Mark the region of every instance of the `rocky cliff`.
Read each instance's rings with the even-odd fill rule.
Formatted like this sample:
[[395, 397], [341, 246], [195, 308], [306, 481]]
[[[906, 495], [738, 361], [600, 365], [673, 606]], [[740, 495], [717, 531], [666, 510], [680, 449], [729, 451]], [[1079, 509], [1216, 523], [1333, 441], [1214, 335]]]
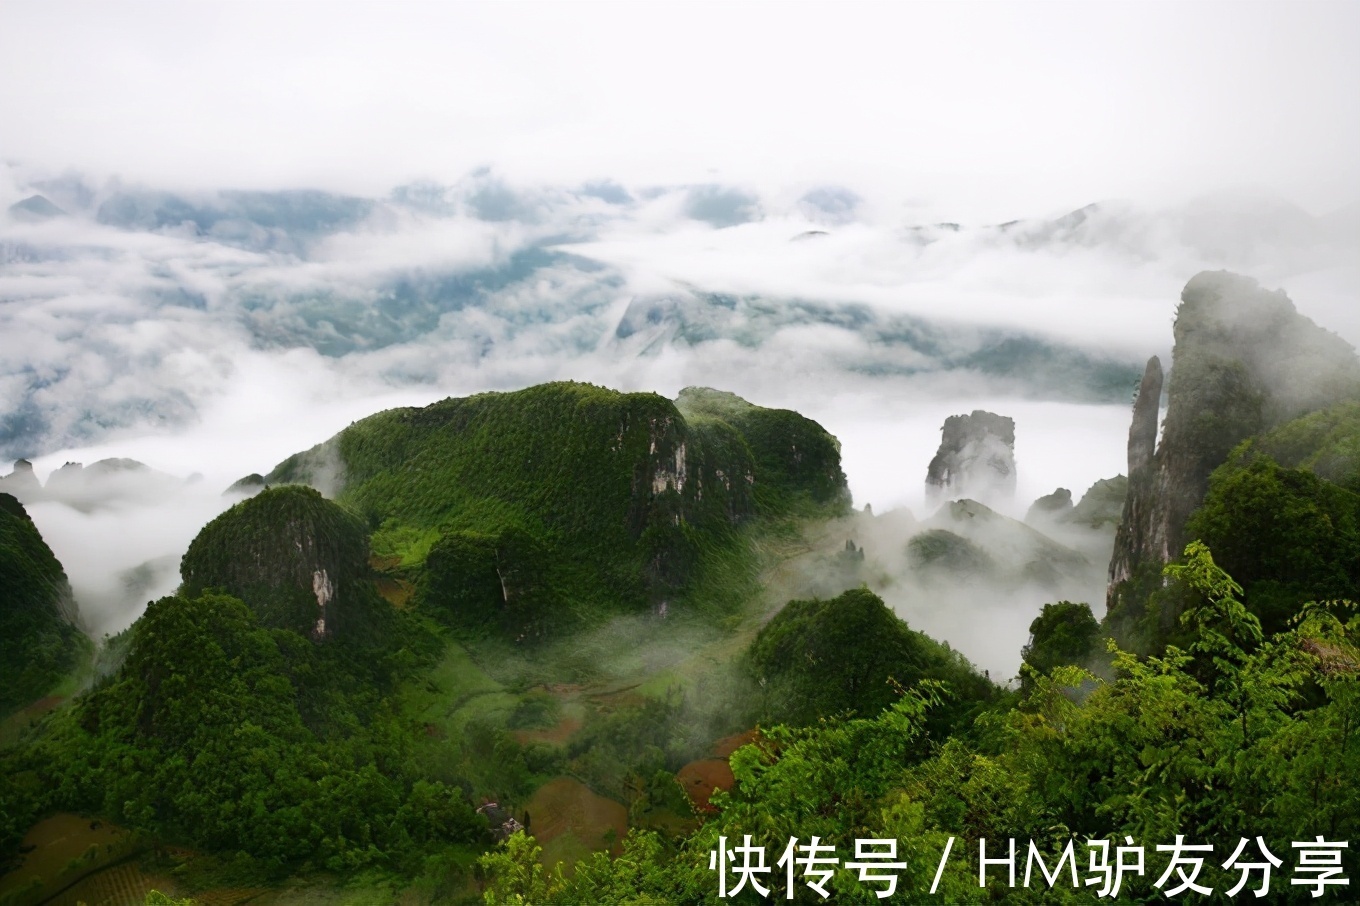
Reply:
[[942, 441], [936, 454], [929, 464], [926, 485], [926, 499], [933, 502], [945, 499], [968, 498], [985, 501], [1013, 498], [1016, 481], [1016, 470], [1014, 456], [1015, 426], [1011, 418], [976, 409], [972, 414], [949, 416], [942, 427]]
[[358, 518], [312, 489], [295, 485], [268, 489], [226, 511], [208, 524], [192, 542], [181, 563], [184, 595], [194, 598], [210, 588], [220, 588], [250, 604], [264, 625], [292, 630], [320, 641], [339, 635], [353, 635], [368, 623], [366, 611], [379, 607], [371, 582], [367, 582], [368, 545], [366, 528]]
[[1251, 278], [1221, 271], [1200, 273], [1187, 283], [1176, 316], [1166, 415], [1160, 443], [1157, 439], [1158, 400], [1162, 383], [1161, 364], [1155, 357], [1148, 363], [1134, 408], [1128, 448], [1130, 481], [1110, 567], [1108, 601], [1112, 613], [1138, 606], [1165, 563], [1180, 553], [1187, 541], [1186, 522], [1205, 497], [1210, 474], [1239, 442], [1297, 417], [1360, 396], [1360, 360], [1348, 343], [1301, 315], [1283, 291], [1267, 291]]
[[490, 623], [517, 640], [545, 636], [568, 621], [647, 607], [665, 614], [717, 538], [748, 518], [825, 510], [840, 515], [850, 502], [836, 441], [820, 425], [792, 411], [765, 409], [718, 390], [688, 389], [675, 402], [649, 393], [621, 393], [580, 383], [554, 383], [511, 392], [444, 400], [424, 408], [390, 410], [357, 422], [330, 440], [282, 462], [262, 479], [268, 485], [306, 483], [357, 512], [374, 531], [373, 549], [406, 572], [432, 610], [462, 622]]

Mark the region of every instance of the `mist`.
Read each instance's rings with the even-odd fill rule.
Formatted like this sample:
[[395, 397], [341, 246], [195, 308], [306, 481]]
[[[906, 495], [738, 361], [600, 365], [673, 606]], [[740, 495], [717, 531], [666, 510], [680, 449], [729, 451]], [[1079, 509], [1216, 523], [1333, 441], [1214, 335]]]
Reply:
[[[1355, 342], [1360, 336], [1352, 305], [1358, 276], [1346, 221], [1312, 217], [1295, 208], [1285, 230], [1278, 200], [1235, 196], [1154, 209], [1116, 202], [1000, 225], [927, 225], [875, 221], [853, 193], [826, 190], [780, 209], [778, 198], [718, 188], [518, 185], [480, 169], [453, 185], [420, 184], [367, 200], [306, 193], [176, 195], [68, 174], [51, 180], [10, 167], [11, 195], [43, 194], [66, 213], [37, 219], [12, 209], [0, 225], [4, 403], [0, 452], [31, 458], [44, 478], [65, 463], [128, 457], [184, 482], [172, 495], [126, 497], [91, 509], [47, 499], [32, 514], [67, 569], [91, 632], [116, 632], [177, 583], [177, 560], [202, 525], [232, 502], [222, 490], [382, 409], [563, 378], [674, 397], [684, 386], [716, 386], [765, 406], [800, 410], [839, 438], [854, 502], [881, 512], [900, 506], [925, 519], [924, 477], [946, 417], [983, 408], [1016, 421], [1017, 493], [997, 510], [1018, 520], [1033, 500], [1062, 486], [1079, 496], [1096, 481], [1122, 473], [1130, 401], [1145, 357], [1169, 352], [1171, 319], [1185, 273], [1224, 264], [1300, 281], [1311, 295], [1292, 294], [1301, 310]], [[880, 592], [915, 626], [954, 643], [1001, 676], [1013, 675], [1026, 627], [1053, 590], [1012, 587], [956, 594], [905, 578]], [[900, 551], [879, 564], [883, 577], [900, 573]], [[1213, 217], [1235, 229], [1202, 233]], [[995, 630], [976, 640], [979, 613]], [[1094, 580], [1082, 599], [1101, 598]]]
[[[70, 575], [91, 632], [118, 631], [177, 580], [173, 566], [201, 525], [231, 502], [221, 491], [381, 409], [562, 379], [674, 397], [686, 385], [711, 386], [813, 417], [838, 438], [854, 502], [926, 522], [924, 475], [946, 417], [982, 408], [1016, 419], [1017, 494], [996, 510], [1019, 520], [1032, 500], [1063, 486], [1076, 495], [1123, 470], [1130, 400], [1148, 356], [1167, 356], [1180, 288], [1201, 269], [1231, 268], [1287, 291], [1301, 312], [1360, 346], [1360, 130], [1351, 111], [1360, 62], [1348, 40], [1360, 24], [1353, 4], [799, 7], [772, 21], [763, 7], [428, 6], [195, 4], [184, 8], [20, 2], [9, 4], [0, 47], [0, 263], [0, 462], [28, 457], [45, 480], [65, 463], [131, 458], [174, 480], [156, 489], [32, 502], [32, 515]], [[901, 571], [902, 538], [868, 553], [894, 606], [916, 626], [963, 646], [986, 624], [995, 647], [964, 649], [996, 673], [1011, 670], [1037, 597], [1020, 587], [952, 598]]]

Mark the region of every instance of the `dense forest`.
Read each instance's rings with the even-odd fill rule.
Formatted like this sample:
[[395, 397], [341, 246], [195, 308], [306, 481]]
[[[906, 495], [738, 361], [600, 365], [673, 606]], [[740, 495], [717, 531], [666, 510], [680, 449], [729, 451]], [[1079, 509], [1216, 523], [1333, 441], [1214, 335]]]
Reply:
[[[1150, 363], [1133, 413], [1128, 476], [1101, 482], [1073, 507], [1069, 491], [1040, 498], [1023, 526], [971, 501], [948, 503], [923, 523], [853, 512], [836, 440], [814, 421], [709, 389], [687, 389], [675, 400], [566, 382], [379, 413], [229, 489], [234, 503], [202, 529], [183, 557], [179, 593], [151, 602], [132, 628], [95, 648], [80, 631], [63, 570], [16, 499], [0, 494], [1, 664], [0, 904], [44, 903], [123, 870], [132, 896], [147, 902], [605, 904], [737, 902], [1046, 903], [1244, 898], [1268, 886], [1268, 902], [1349, 901], [1358, 869], [1360, 820], [1360, 446], [1360, 360], [1350, 348], [1245, 277], [1202, 273], [1182, 295], [1160, 440], [1161, 365]], [[910, 522], [894, 553], [925, 590], [985, 580], [988, 588], [1057, 587], [1113, 546], [1108, 601], [1049, 600], [1032, 619], [1016, 681], [1003, 683], [899, 618], [864, 564], [865, 545]], [[81, 825], [69, 857], [39, 832], [63, 820]]]

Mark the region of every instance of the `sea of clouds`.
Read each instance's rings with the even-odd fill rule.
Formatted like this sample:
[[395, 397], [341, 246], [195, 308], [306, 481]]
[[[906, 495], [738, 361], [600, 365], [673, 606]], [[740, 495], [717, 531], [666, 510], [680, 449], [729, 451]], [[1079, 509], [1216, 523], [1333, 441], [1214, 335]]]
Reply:
[[147, 598], [173, 589], [177, 559], [201, 525], [228, 503], [221, 490], [379, 409], [565, 378], [673, 396], [685, 385], [713, 386], [814, 417], [839, 437], [855, 503], [921, 510], [923, 478], [945, 416], [983, 407], [1015, 418], [1019, 487], [1013, 515], [1060, 484], [1079, 495], [1096, 480], [1122, 472], [1131, 394], [1148, 355], [1168, 356], [1179, 289], [1200, 269], [1229, 267], [1286, 290], [1304, 314], [1360, 344], [1360, 210], [1310, 213], [1276, 197], [1225, 194], [1157, 208], [1105, 201], [1071, 212], [1026, 211], [1004, 224], [910, 223], [835, 185], [772, 195], [733, 185], [517, 184], [482, 169], [453, 184], [414, 183], [371, 198], [312, 191], [179, 193], [11, 165], [0, 167], [0, 458], [29, 457], [43, 478], [65, 462], [131, 457], [184, 482], [172, 496], [126, 494], [90, 509], [44, 500], [29, 509], [70, 575], [92, 630], [113, 632], [131, 623]]

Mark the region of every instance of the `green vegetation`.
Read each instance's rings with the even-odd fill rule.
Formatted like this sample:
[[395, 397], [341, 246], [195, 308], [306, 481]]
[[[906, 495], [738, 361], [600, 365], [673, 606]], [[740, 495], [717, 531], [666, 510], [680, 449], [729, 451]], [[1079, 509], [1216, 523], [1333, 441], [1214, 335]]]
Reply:
[[487, 833], [462, 789], [418, 776], [406, 762], [410, 745], [382, 695], [394, 685], [393, 663], [412, 662], [419, 655], [408, 647], [385, 653], [343, 641], [320, 647], [292, 631], [263, 627], [253, 610], [238, 599], [216, 592], [193, 597], [168, 597], [152, 603], [136, 625], [126, 662], [71, 708], [55, 715], [29, 744], [4, 756], [4, 773], [14, 781], [3, 786], [6, 847], [38, 816], [55, 810], [93, 814], [213, 851], [236, 853], [238, 870], [268, 876], [309, 866], [345, 872], [370, 867], [411, 870], [427, 856], [451, 847], [481, 844]]
[[1030, 639], [1022, 650], [1022, 660], [1029, 669], [1021, 672], [1022, 686], [1026, 691], [1031, 689], [1036, 676], [1049, 674], [1057, 667], [1070, 665], [1090, 668], [1092, 659], [1102, 654], [1096, 647], [1101, 637], [1101, 627], [1086, 603], [1061, 602], [1044, 604], [1041, 614], [1029, 625]]
[[324, 638], [341, 635], [368, 639], [379, 633], [388, 607], [378, 599], [369, 578], [367, 530], [359, 519], [310, 488], [299, 486], [272, 487], [232, 507], [206, 525], [190, 545], [181, 565], [185, 595], [195, 596], [210, 588], [221, 588], [252, 606], [263, 625]]
[[90, 642], [72, 622], [74, 607], [66, 574], [22, 506], [12, 495], [0, 493], [0, 614], [0, 718], [47, 694], [92, 654]]
[[391, 410], [362, 420], [316, 448], [285, 460], [266, 477], [270, 484], [298, 482], [328, 489], [375, 528], [374, 551], [418, 583], [423, 606], [453, 626], [521, 641], [539, 640], [622, 613], [635, 612], [685, 599], [705, 560], [732, 543], [732, 529], [752, 517], [841, 512], [849, 504], [836, 442], [818, 424], [790, 411], [764, 409], [717, 391], [686, 390], [678, 405], [654, 394], [623, 394], [584, 384], [562, 383], [443, 401], [422, 409]]
[[[1359, 615], [1343, 598], [1360, 598], [1360, 499], [1354, 481], [1360, 409], [1350, 403], [1293, 421], [1222, 454], [1182, 558], [1142, 580], [1141, 606], [1098, 624], [1086, 603], [1050, 602], [1032, 622], [1021, 689], [998, 690], [954, 650], [910, 628], [865, 587], [810, 600], [807, 581], [840, 582], [865, 555], [843, 532], [848, 500], [836, 442], [812, 421], [711, 390], [686, 390], [677, 402], [573, 383], [380, 413], [278, 466], [262, 491], [206, 525], [182, 561], [184, 584], [104, 648], [93, 687], [0, 751], [0, 855], [11, 857], [36, 820], [60, 812], [95, 816], [201, 852], [185, 866], [160, 853], [191, 896], [224, 886], [325, 883], [367, 902], [689, 903], [717, 901], [709, 851], [750, 834], [774, 863], [790, 838], [819, 836], [849, 859], [856, 837], [896, 837], [904, 869], [893, 902], [976, 902], [979, 840], [1034, 840], [1049, 865], [1070, 842], [1085, 876], [1087, 837], [1147, 847], [1146, 873], [1126, 880], [1122, 899], [1151, 900], [1166, 858], [1154, 849], [1178, 835], [1221, 848], [1261, 835], [1275, 854], [1292, 859], [1291, 840], [1350, 838], [1360, 827]], [[986, 525], [1016, 532], [982, 507], [958, 504], [907, 544], [907, 560], [938, 582], [1034, 570], [1009, 565]], [[59, 615], [60, 568], [23, 515], [0, 498], [0, 564]], [[1005, 889], [994, 880], [986, 899], [1022, 903], [1089, 902], [1092, 890]], [[736, 785], [694, 808], [678, 779], [729, 771]], [[834, 902], [878, 902], [875, 886], [841, 870], [828, 883]], [[1119, 480], [1088, 491], [1087, 525], [1108, 522]], [[1221, 891], [1236, 881], [1217, 849], [1200, 879]], [[951, 836], [955, 855], [932, 897], [933, 870]], [[1041, 532], [1023, 530], [1034, 557], [1057, 557]], [[1276, 875], [1273, 902], [1309, 897]], [[491, 850], [508, 816], [530, 827]], [[799, 883], [794, 902], [821, 901]]]
[[908, 563], [925, 578], [941, 582], [980, 580], [999, 576], [1001, 568], [987, 551], [962, 536], [944, 529], [931, 529], [914, 535], [907, 546]]
[[107, 646], [95, 687], [2, 755], [0, 851], [11, 853], [35, 818], [61, 810], [94, 815], [199, 849], [189, 889], [270, 882], [284, 875], [330, 872], [370, 888], [409, 888], [430, 896], [467, 896], [474, 854], [489, 841], [486, 820], [472, 813], [472, 798], [500, 800], [500, 815], [520, 814], [541, 786], [573, 776], [628, 806], [636, 821], [686, 822], [690, 808], [673, 772], [708, 753], [715, 739], [750, 727], [748, 684], [732, 670], [692, 666], [693, 646], [720, 645], [752, 615], [764, 552], [797, 543], [801, 520], [845, 513], [849, 501], [836, 442], [811, 420], [707, 391], [687, 395], [698, 409], [687, 418], [661, 397], [563, 383], [378, 414], [248, 485], [266, 487], [207, 524], [183, 557], [181, 593], [152, 604], [137, 623]]
[[902, 689], [928, 679], [942, 682], [949, 691], [950, 707], [936, 710], [938, 735], [946, 735], [977, 704], [994, 698], [997, 690], [957, 652], [908, 627], [873, 593], [864, 588], [846, 591], [835, 599], [790, 601], [758, 635], [747, 653], [749, 668], [760, 686], [761, 721], [806, 726], [822, 718], [849, 713], [873, 716], [896, 701]]
[[1210, 479], [1210, 490], [1203, 505], [1190, 519], [1189, 532], [1205, 541], [1246, 588], [1246, 602], [1268, 631], [1281, 631], [1302, 604], [1311, 599], [1360, 598], [1360, 495], [1301, 469], [1284, 469], [1268, 456], [1258, 455], [1246, 465], [1231, 463], [1219, 468]]
[[1259, 456], [1268, 457], [1286, 468], [1307, 470], [1321, 478], [1360, 494], [1360, 401], [1350, 401], [1306, 415], [1249, 441], [1234, 452], [1229, 464], [1242, 466]]
[[[679, 411], [709, 437], [725, 433], [729, 450], [744, 442], [755, 461], [756, 471], [753, 484], [757, 504], [767, 513], [791, 511], [801, 500], [820, 505], [849, 505], [849, 498], [840, 464], [840, 444], [818, 424], [790, 410], [774, 410], [755, 406], [731, 393], [692, 386], [681, 391], [675, 403]], [[736, 432], [719, 430], [728, 425]]]
[[[987, 838], [990, 856], [997, 840], [1033, 841], [1050, 867], [1070, 842], [1082, 881], [1087, 877], [1087, 839], [1135, 843], [1146, 849], [1145, 871], [1124, 877], [1120, 900], [1144, 901], [1161, 895], [1153, 885], [1169, 862], [1155, 847], [1177, 836], [1216, 846], [1198, 881], [1222, 893], [1241, 876], [1220, 867], [1237, 840], [1261, 836], [1274, 854], [1293, 862], [1292, 840], [1353, 840], [1360, 828], [1360, 788], [1350, 781], [1360, 764], [1360, 698], [1356, 692], [1360, 620], [1353, 605], [1308, 605], [1292, 628], [1267, 638], [1238, 598], [1238, 588], [1198, 543], [1167, 573], [1196, 602], [1182, 617], [1189, 644], [1144, 660], [1114, 649], [1114, 679], [1105, 682], [1073, 666], [1035, 677], [1029, 692], [977, 716], [972, 734], [954, 736], [923, 760], [918, 756], [929, 711], [939, 705], [938, 686], [922, 682], [875, 716], [823, 721], [803, 729], [770, 728], [731, 759], [737, 784], [729, 795], [716, 797], [722, 810], [694, 831], [674, 841], [654, 832], [632, 831], [617, 859], [596, 853], [569, 878], [536, 868], [532, 841], [517, 838], [482, 860], [493, 877], [486, 903], [717, 903], [718, 878], [707, 862], [722, 836], [730, 847], [749, 833], [772, 865], [791, 838], [821, 837], [845, 861], [858, 837], [896, 837], [902, 869], [893, 903], [978, 902], [979, 840]], [[1046, 883], [1008, 889], [1004, 868], [990, 870], [985, 900], [1024, 903], [1089, 903], [1094, 888], [1073, 888], [1065, 872], [1051, 891]], [[874, 886], [841, 868], [828, 883], [835, 903], [879, 903]], [[1288, 884], [1286, 868], [1272, 877], [1272, 902], [1308, 902], [1312, 890]], [[957, 838], [936, 894], [929, 894], [935, 869], [950, 837]], [[763, 876], [775, 899], [785, 898], [783, 872]], [[822, 901], [798, 879], [792, 892], [795, 903]], [[1343, 871], [1353, 877], [1357, 861], [1347, 853]], [[757, 902], [747, 889], [736, 902]]]
[[[1227, 570], [1243, 584], [1245, 605], [1260, 619], [1267, 634], [1284, 630], [1301, 605], [1311, 600], [1360, 598], [1360, 402], [1348, 401], [1301, 416], [1266, 432], [1246, 437], [1216, 461], [1199, 506], [1188, 512], [1183, 535], [1207, 543]], [[1187, 605], [1177, 587], [1165, 587], [1157, 570], [1146, 563], [1115, 590], [1105, 629], [1123, 644], [1140, 653], [1153, 653], [1169, 642], [1183, 644], [1179, 617]], [[1223, 438], [1217, 439], [1213, 450], [1222, 448]]]
[[1072, 510], [1063, 517], [1063, 521], [1093, 528], [1118, 525], [1121, 515], [1128, 488], [1128, 480], [1124, 475], [1120, 475], [1113, 478], [1099, 480], [1089, 488]]
[[[1202, 503], [1187, 519], [1186, 534], [1207, 544], [1227, 570], [1243, 584], [1245, 605], [1262, 623], [1267, 634], [1283, 631], [1302, 605], [1311, 600], [1360, 598], [1360, 457], [1360, 403], [1346, 402], [1299, 418], [1241, 442], [1211, 474]], [[1137, 651], [1150, 652], [1169, 642], [1184, 643], [1178, 619], [1187, 604], [1177, 587], [1165, 587], [1150, 568], [1135, 576], [1120, 590], [1119, 605], [1106, 620], [1110, 632]]]
[[195, 906], [194, 901], [190, 898], [175, 898], [165, 894], [157, 890], [152, 890], [145, 897], [143, 906]]

